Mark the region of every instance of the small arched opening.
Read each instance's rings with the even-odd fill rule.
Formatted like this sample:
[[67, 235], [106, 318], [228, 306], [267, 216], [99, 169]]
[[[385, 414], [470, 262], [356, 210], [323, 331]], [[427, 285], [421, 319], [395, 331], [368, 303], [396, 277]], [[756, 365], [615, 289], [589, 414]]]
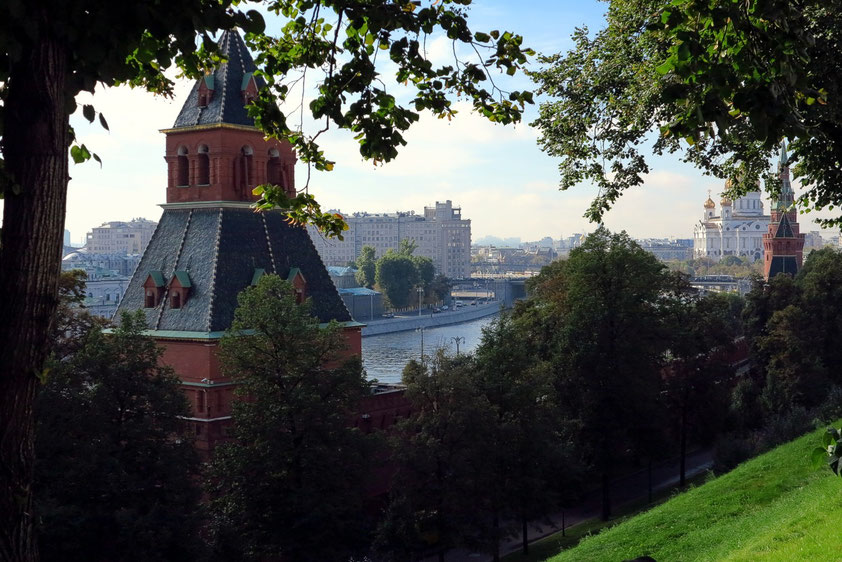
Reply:
[[177, 169], [176, 186], [183, 187], [189, 186], [189, 170], [188, 151], [186, 147], [182, 146], [178, 148], [177, 157]]
[[210, 184], [209, 155], [209, 150], [207, 145], [200, 145], [198, 149], [197, 164], [197, 184], [199, 185], [206, 186]]
[[275, 148], [269, 149], [266, 175], [267, 179], [267, 183], [283, 187], [282, 166], [279, 151]]
[[253, 156], [254, 152], [252, 147], [246, 145], [241, 148], [240, 161], [241, 165], [239, 170], [240, 182], [243, 192], [247, 195], [250, 187], [253, 187], [254, 181]]

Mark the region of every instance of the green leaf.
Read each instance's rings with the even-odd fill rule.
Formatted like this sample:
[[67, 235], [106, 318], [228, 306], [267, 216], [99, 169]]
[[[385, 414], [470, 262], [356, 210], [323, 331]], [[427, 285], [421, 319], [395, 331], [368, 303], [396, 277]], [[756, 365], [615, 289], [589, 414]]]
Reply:
[[825, 448], [817, 447], [811, 452], [811, 463], [815, 468], [819, 468], [827, 464], [828, 458], [827, 450]]
[[86, 103], [83, 107], [83, 115], [88, 121], [92, 123], [94, 121], [96, 114], [95, 110], [93, 106]]
[[659, 74], [664, 75], [668, 73], [674, 69], [673, 59], [670, 58], [660, 65], [656, 67], [656, 70]]

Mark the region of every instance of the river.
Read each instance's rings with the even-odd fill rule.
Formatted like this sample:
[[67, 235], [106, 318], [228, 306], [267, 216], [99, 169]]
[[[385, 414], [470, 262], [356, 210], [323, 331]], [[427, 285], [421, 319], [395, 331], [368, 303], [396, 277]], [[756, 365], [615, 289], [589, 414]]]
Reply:
[[[364, 337], [362, 341], [362, 358], [369, 378], [377, 378], [380, 382], [395, 383], [399, 382], [403, 368], [410, 359], [421, 359], [421, 333], [416, 331], [403, 331]], [[494, 315], [463, 323], [425, 329], [423, 334], [424, 338], [424, 354], [430, 356], [440, 348], [445, 348], [447, 352], [455, 354], [456, 348], [453, 338], [465, 338], [459, 345], [460, 352], [473, 352], [480, 342], [483, 328], [498, 316]]]

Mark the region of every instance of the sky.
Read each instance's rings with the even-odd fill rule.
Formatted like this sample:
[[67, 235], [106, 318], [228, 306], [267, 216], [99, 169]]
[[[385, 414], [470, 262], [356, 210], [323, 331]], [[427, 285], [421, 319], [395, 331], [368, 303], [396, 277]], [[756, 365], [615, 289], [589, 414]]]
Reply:
[[[310, 190], [325, 209], [335, 209], [345, 213], [416, 211], [448, 199], [462, 208], [462, 217], [471, 219], [474, 240], [488, 235], [535, 240], [548, 236], [556, 239], [596, 228], [582, 216], [596, 191], [590, 184], [559, 192], [558, 161], [542, 153], [536, 142], [540, 134], [528, 124], [537, 117], [538, 105], [528, 107], [521, 125], [497, 126], [472, 113], [465, 102], [458, 102], [458, 115], [450, 122], [426, 115], [405, 136], [407, 143], [393, 162], [378, 166], [362, 160], [352, 134], [335, 130], [320, 138], [327, 157], [337, 162], [333, 172], [312, 172]], [[104, 161], [102, 167], [92, 161], [81, 165], [71, 163], [66, 224], [73, 243], [79, 243], [91, 228], [107, 221], [144, 217], [157, 221], [162, 211], [158, 205], [164, 202], [166, 175], [164, 135], [158, 130], [171, 127], [193, 83], [179, 80], [173, 100], [124, 87], [99, 90], [91, 101], [106, 117], [110, 131], [87, 125], [78, 110], [71, 120], [80, 139]], [[628, 191], [605, 217], [605, 225], [612, 230], [625, 230], [634, 238], [657, 237], [692, 238], [694, 223], [701, 218], [708, 189], [717, 200], [724, 183], [670, 157], [655, 158], [644, 185]], [[474, 31], [511, 30], [524, 36], [524, 44], [543, 54], [561, 53], [573, 46], [569, 38], [576, 27], [585, 25], [593, 31], [602, 27], [606, 3], [589, 0], [525, 0], [474, 0], [468, 21]], [[434, 37], [426, 43], [430, 57], [443, 63], [453, 58], [450, 42]], [[306, 166], [297, 164], [296, 186], [306, 183]], [[533, 86], [522, 76], [508, 86], [527, 90]], [[802, 231], [819, 230], [802, 216]], [[396, 97], [405, 99], [409, 92], [395, 85]], [[78, 103], [91, 103], [90, 95], [82, 94]], [[279, 23], [267, 20], [270, 30]], [[381, 70], [389, 75], [388, 65]]]

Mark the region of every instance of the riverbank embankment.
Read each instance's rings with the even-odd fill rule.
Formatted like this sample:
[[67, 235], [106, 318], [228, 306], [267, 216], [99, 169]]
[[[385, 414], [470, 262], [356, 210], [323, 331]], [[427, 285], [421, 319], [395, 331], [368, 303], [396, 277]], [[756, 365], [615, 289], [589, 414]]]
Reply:
[[458, 309], [436, 313], [425, 313], [420, 316], [408, 315], [368, 322], [362, 329], [362, 337], [395, 332], [414, 330], [420, 328], [437, 327], [466, 322], [495, 314], [501, 310], [501, 304], [498, 300], [490, 303], [473, 306], [465, 306]]

